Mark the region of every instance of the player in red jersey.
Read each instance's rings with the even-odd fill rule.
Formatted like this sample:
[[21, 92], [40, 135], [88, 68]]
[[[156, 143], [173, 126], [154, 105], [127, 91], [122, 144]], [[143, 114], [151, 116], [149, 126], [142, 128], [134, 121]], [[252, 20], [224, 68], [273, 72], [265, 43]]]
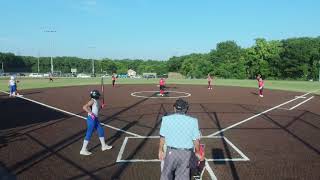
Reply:
[[159, 96], [160, 94], [160, 96], [164, 96], [165, 82], [164, 78], [161, 78], [159, 82], [160, 92]]
[[112, 78], [112, 87], [115, 87], [116, 76], [115, 73], [113, 73]]
[[263, 96], [264, 82], [262, 78], [261, 79], [261, 75], [258, 80], [259, 94], [260, 97], [264, 97]]
[[207, 78], [208, 82], [208, 89], [212, 90], [212, 80], [213, 80], [211, 76], [210, 75], [209, 73]]

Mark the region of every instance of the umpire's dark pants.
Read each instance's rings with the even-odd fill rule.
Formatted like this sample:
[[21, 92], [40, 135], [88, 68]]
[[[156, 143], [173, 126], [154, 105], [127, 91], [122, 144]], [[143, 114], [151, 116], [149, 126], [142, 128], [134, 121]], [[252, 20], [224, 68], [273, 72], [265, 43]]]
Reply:
[[192, 150], [181, 150], [168, 148], [166, 154], [164, 161], [164, 165], [163, 169], [161, 173], [161, 179], [159, 180], [189, 180], [190, 178], [190, 165], [189, 167]]

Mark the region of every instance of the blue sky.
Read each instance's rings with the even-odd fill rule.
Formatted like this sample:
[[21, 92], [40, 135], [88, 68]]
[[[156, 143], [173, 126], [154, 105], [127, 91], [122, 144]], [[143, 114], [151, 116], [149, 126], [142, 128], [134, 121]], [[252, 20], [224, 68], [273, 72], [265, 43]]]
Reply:
[[[320, 36], [320, 1], [314, 0], [205, 0], [0, 0], [0, 52], [13, 52], [20, 55], [47, 56], [74, 56], [88, 58], [102, 58], [106, 57], [114, 59], [131, 58], [152, 59], [165, 60], [172, 56], [178, 56], [191, 53], [205, 53], [215, 48], [217, 43], [228, 40], [234, 40], [242, 47], [253, 46], [255, 38], [263, 37], [268, 40], [307, 36], [315, 37]], [[54, 30], [54, 33], [43, 32], [47, 30]]]

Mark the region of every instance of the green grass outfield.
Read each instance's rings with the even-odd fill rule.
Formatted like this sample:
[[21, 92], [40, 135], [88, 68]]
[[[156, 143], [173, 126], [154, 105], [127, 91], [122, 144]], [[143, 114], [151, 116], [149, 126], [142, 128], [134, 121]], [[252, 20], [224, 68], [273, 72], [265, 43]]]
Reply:
[[[25, 89], [46, 88], [53, 87], [74, 86], [100, 84], [102, 78], [55, 78], [53, 83], [48, 81], [50, 80], [43, 78], [18, 78], [19, 82], [18, 89]], [[292, 91], [303, 92], [309, 92], [311, 91], [320, 90], [320, 86], [320, 82], [296, 81], [265, 80], [265, 89], [275, 89]], [[257, 88], [257, 80], [246, 80], [224, 79], [214, 79], [214, 85], [221, 86], [229, 86], [250, 87]], [[166, 82], [170, 87], [170, 84], [182, 84], [203, 85], [207, 85], [207, 79], [167, 79]], [[159, 79], [119, 79], [115, 82], [118, 84], [158, 84]], [[8, 90], [8, 83], [9, 77], [5, 78], [0, 78], [0, 89], [6, 91]], [[104, 80], [105, 84], [111, 84], [111, 79], [109, 78]], [[320, 91], [316, 92], [320, 95]]]

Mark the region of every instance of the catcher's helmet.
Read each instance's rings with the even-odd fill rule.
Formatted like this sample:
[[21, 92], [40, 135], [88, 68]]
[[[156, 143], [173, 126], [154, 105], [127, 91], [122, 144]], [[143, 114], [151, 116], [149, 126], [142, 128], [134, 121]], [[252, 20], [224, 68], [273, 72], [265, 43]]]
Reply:
[[177, 108], [175, 109], [179, 111], [186, 112], [188, 110], [189, 106], [188, 102], [180, 98], [178, 100], [177, 99], [174, 105], [174, 107]]
[[92, 90], [90, 93], [90, 97], [94, 99], [99, 99], [100, 95], [99, 91], [97, 90]]

